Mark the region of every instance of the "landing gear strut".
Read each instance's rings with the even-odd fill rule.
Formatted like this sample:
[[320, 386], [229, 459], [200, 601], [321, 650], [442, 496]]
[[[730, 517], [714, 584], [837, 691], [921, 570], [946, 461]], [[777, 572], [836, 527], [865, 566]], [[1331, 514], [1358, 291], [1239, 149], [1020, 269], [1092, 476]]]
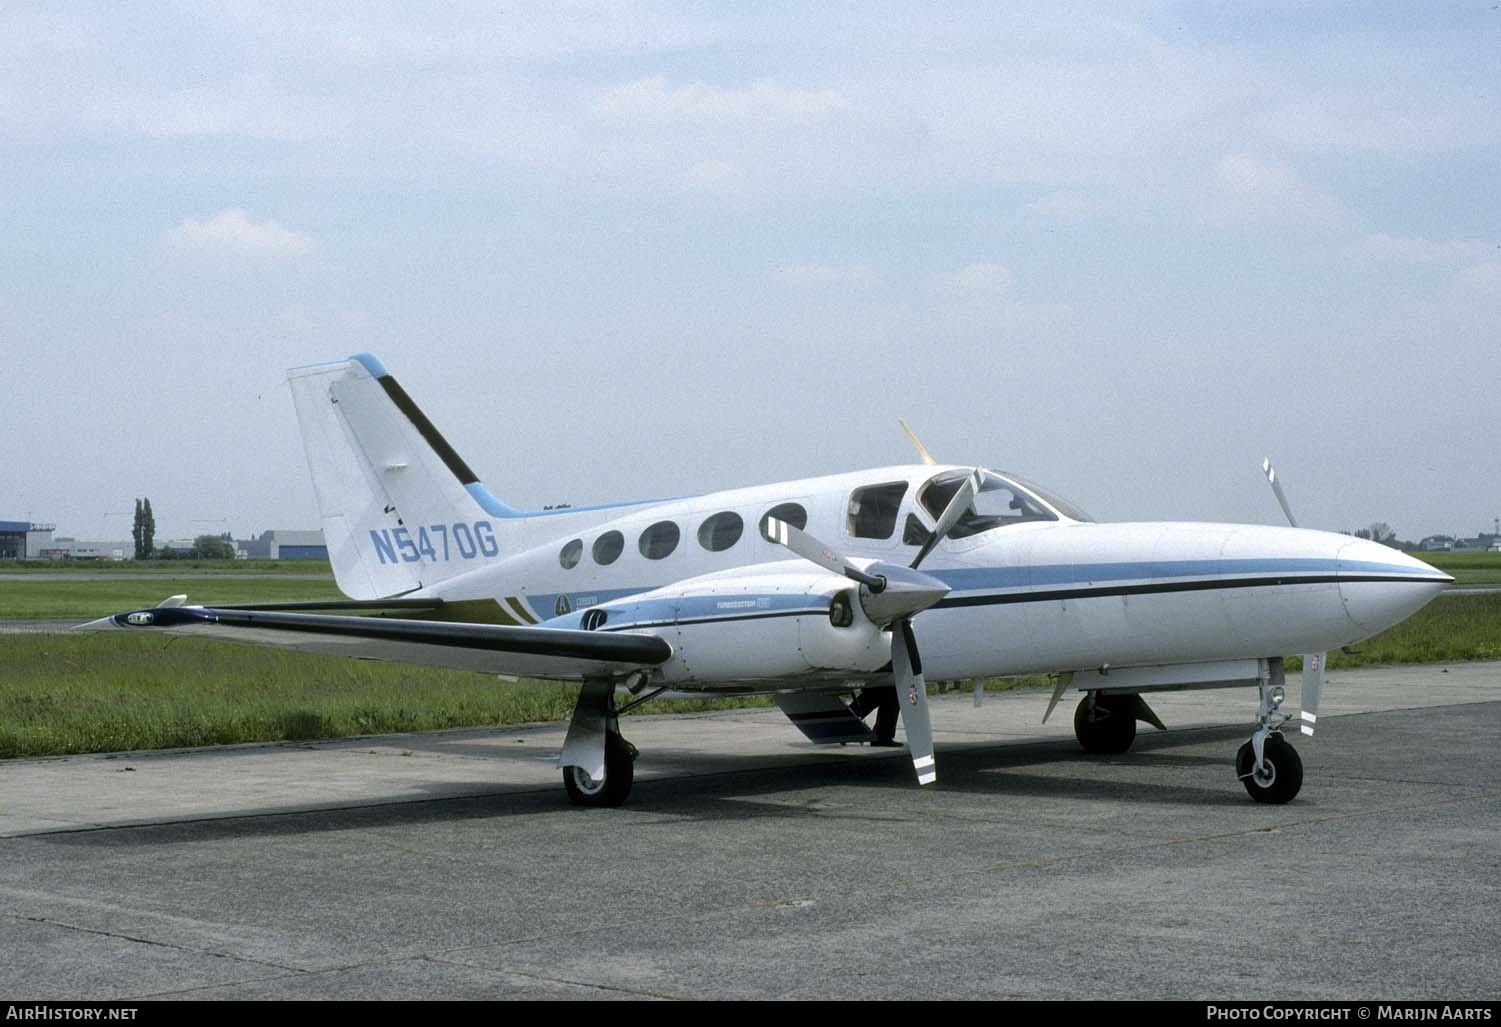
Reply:
[[1260, 681], [1260, 702], [1257, 719], [1258, 728], [1249, 740], [1240, 747], [1236, 759], [1236, 773], [1253, 799], [1262, 803], [1281, 804], [1291, 801], [1299, 792], [1303, 778], [1302, 762], [1296, 751], [1282, 736], [1280, 728], [1292, 718], [1279, 710], [1285, 698], [1283, 663], [1280, 657], [1267, 661], [1267, 668]]
[[862, 720], [875, 708], [877, 715], [873, 733], [875, 737], [870, 744], [874, 747], [901, 747], [895, 740], [895, 734], [900, 715], [900, 703], [895, 686], [863, 688], [849, 706], [852, 713]]
[[570, 800], [577, 805], [589, 807], [621, 806], [629, 794], [633, 783], [636, 748], [622, 737], [619, 730], [618, 712], [612, 703], [616, 683], [607, 677], [586, 679], [581, 689], [560, 759], [564, 784]]

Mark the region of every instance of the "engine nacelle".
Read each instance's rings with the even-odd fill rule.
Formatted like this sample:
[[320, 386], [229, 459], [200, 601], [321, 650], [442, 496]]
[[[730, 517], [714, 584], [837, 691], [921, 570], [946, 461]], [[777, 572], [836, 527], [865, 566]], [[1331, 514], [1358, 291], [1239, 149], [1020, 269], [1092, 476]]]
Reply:
[[780, 680], [801, 681], [822, 674], [836, 677], [874, 672], [890, 661], [890, 638], [863, 613], [854, 584], [844, 577], [814, 568], [802, 560], [789, 560], [703, 575], [654, 590], [602, 604], [548, 621], [548, 626], [651, 633], [671, 643], [674, 656], [654, 672], [653, 682], [670, 685], [710, 681], [731, 687], [766, 685]]

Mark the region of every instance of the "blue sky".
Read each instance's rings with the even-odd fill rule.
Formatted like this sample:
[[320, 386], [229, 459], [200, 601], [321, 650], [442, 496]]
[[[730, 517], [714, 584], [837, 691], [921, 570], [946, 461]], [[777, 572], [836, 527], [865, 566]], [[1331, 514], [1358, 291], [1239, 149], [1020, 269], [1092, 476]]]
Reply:
[[1405, 537], [1484, 530], [1501, 511], [1496, 388], [1501, 361], [1501, 10], [1481, 4], [1035, 5], [531, 5], [69, 4], [0, 6], [0, 345], [10, 389], [0, 422], [14, 443], [0, 482], [0, 516], [54, 520], [68, 534], [125, 536], [135, 496], [151, 496], [162, 535], [309, 526], [317, 520], [282, 370], [365, 350], [377, 353], [497, 494], [519, 506], [671, 495], [904, 461], [911, 452], [895, 421], [905, 416], [940, 459], [1011, 468], [1071, 496], [1103, 518], [1275, 521], [1280, 515], [1258, 472], [1262, 455], [1275, 457], [1302, 524], [1341, 530], [1387, 520]]

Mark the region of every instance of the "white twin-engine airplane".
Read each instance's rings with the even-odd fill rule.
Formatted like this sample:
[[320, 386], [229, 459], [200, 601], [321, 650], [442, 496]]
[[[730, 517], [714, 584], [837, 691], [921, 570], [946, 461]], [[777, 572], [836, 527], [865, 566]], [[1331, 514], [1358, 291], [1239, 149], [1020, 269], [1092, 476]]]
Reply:
[[[941, 681], [1039, 673], [1059, 675], [1044, 720], [1068, 690], [1083, 693], [1073, 720], [1078, 741], [1089, 752], [1123, 753], [1134, 741], [1137, 720], [1163, 726], [1142, 697], [1151, 691], [1243, 685], [1260, 689], [1255, 732], [1237, 753], [1236, 773], [1259, 802], [1288, 802], [1302, 786], [1301, 760], [1283, 737], [1283, 653], [1305, 654], [1300, 729], [1314, 732], [1325, 651], [1371, 636], [1414, 613], [1453, 581], [1430, 566], [1378, 543], [1293, 527], [1187, 523], [1095, 523], [1075, 506], [1011, 474], [937, 463], [916, 443], [924, 462], [661, 501], [521, 513], [496, 500], [375, 357], [365, 356], [292, 370], [289, 376], [336, 580], [350, 602], [200, 607], [176, 595], [158, 608], [115, 615], [87, 626], [180, 632], [356, 656], [583, 683], [560, 758], [567, 794], [581, 806], [619, 805], [631, 789], [636, 751], [620, 734], [619, 714], [655, 697], [767, 693], [813, 742], [894, 744], [897, 708], [919, 783], [937, 778], [925, 678]], [[1265, 468], [1285, 512], [1286, 500], [1269, 465]]]

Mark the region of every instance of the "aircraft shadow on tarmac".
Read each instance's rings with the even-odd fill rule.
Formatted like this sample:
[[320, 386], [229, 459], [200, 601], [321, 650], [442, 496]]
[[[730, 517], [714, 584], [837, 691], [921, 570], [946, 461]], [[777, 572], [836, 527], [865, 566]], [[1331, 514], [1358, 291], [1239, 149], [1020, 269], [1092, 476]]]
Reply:
[[[649, 758], [676, 765], [673, 776], [639, 778], [631, 802], [620, 810], [586, 810], [569, 807], [553, 785], [487, 791], [471, 782], [422, 785], [429, 798], [379, 800], [352, 806], [287, 805], [228, 811], [207, 817], [31, 836], [53, 844], [112, 848], [193, 843], [230, 838], [288, 836], [428, 823], [505, 819], [518, 816], [557, 815], [598, 820], [601, 829], [636, 814], [722, 822], [759, 818], [821, 818], [829, 815], [817, 805], [785, 798], [816, 789], [851, 788], [867, 792], [900, 790], [913, 798], [896, 807], [862, 799], [859, 805], [873, 818], [920, 816], [922, 800], [931, 790], [916, 791], [905, 750], [892, 750], [892, 757], [843, 760], [825, 752], [790, 755], [706, 755], [700, 750], [657, 749]], [[963, 742], [944, 746], [944, 772], [936, 787], [940, 793], [964, 793], [1002, 806], [1008, 798], [1145, 803], [1196, 808], [1246, 805], [1248, 801], [1234, 779], [1229, 759], [1173, 750], [1242, 739], [1244, 727], [1224, 727], [1143, 735], [1129, 754], [1107, 757], [1085, 755], [1071, 739], [1027, 743]], [[1150, 769], [1184, 781], [1180, 784], [1144, 781], [1121, 773], [1131, 768]], [[497, 777], [501, 777], [506, 761], [497, 759]], [[691, 770], [695, 762], [705, 765], [701, 774]]]

